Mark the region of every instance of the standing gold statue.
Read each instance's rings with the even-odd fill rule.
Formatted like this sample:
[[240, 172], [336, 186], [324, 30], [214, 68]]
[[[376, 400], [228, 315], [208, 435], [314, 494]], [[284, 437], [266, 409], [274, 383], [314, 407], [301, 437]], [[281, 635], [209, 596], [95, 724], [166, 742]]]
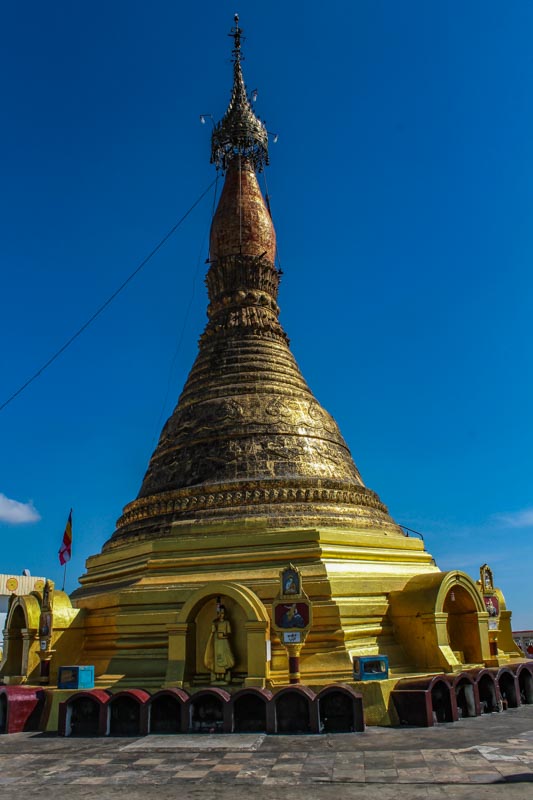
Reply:
[[204, 658], [205, 665], [210, 671], [212, 681], [223, 682], [229, 682], [231, 678], [230, 670], [235, 665], [235, 659], [230, 646], [229, 639], [231, 632], [231, 626], [229, 620], [225, 618], [225, 607], [220, 605], [217, 612], [217, 616], [213, 622], [211, 628], [211, 632], [206, 647]]

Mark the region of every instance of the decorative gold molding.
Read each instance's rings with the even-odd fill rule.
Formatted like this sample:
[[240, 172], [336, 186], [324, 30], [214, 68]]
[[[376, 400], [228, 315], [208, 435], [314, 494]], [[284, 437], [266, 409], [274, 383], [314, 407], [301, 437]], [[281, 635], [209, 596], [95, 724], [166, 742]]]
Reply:
[[[364, 487], [356, 487], [322, 481], [331, 485], [317, 486], [315, 482], [311, 485], [276, 482], [270, 486], [266, 481], [211, 486], [186, 488], [137, 499], [125, 507], [124, 513], [117, 522], [117, 530], [105, 548], [121, 543], [130, 538], [160, 536], [170, 532], [171, 523], [177, 521], [218, 519], [235, 520], [253, 517], [267, 517], [271, 515], [277, 522], [286, 516], [305, 525], [339, 525], [356, 524], [360, 527], [372, 526], [378, 528], [384, 527], [400, 531], [388, 514], [388, 510], [373, 491]], [[156, 524], [156, 528], [143, 528], [147, 519]]]

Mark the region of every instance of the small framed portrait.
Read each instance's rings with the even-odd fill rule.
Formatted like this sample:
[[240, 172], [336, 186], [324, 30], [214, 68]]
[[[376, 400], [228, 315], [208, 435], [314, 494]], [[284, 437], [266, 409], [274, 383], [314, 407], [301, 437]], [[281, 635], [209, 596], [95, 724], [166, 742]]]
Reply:
[[305, 602], [299, 602], [297, 603], [281, 603], [276, 607], [275, 614], [275, 622], [277, 627], [283, 629], [306, 628], [309, 624], [309, 605]]
[[499, 616], [500, 609], [499, 608], [499, 601], [497, 597], [493, 595], [483, 597], [486, 608], [489, 615], [489, 618], [493, 619]]
[[486, 563], [480, 569], [480, 577], [481, 587], [483, 592], [489, 592], [493, 591], [494, 587], [492, 570], [490, 568]]
[[282, 595], [301, 595], [300, 584], [300, 576], [297, 570], [291, 567], [289, 567], [282, 571], [281, 579], [282, 591]]
[[42, 612], [40, 616], [39, 633], [40, 637], [47, 637], [51, 634], [52, 620], [52, 616], [50, 612]]

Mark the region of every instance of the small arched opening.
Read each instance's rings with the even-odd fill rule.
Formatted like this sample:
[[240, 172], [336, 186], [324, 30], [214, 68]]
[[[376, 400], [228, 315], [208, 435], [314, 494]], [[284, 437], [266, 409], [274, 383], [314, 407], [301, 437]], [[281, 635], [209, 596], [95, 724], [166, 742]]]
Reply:
[[450, 686], [443, 680], [438, 680], [431, 686], [431, 696], [433, 713], [435, 722], [441, 723], [444, 722], [453, 722], [453, 713], [452, 708]]
[[255, 692], [249, 689], [233, 699], [233, 718], [234, 732], [241, 733], [267, 732], [267, 697], [260, 692]]
[[455, 584], [447, 592], [442, 609], [447, 615], [447, 634], [450, 647], [458, 661], [464, 664], [477, 664], [482, 663], [483, 659], [479, 628], [478, 613], [478, 608], [475, 600], [467, 589], [463, 586]]
[[318, 699], [320, 731], [324, 733], [331, 733], [354, 732], [356, 729], [355, 725], [354, 702], [352, 696], [346, 692], [339, 689], [331, 691]]
[[236, 733], [261, 733], [266, 731], [266, 703], [264, 699], [255, 695], [249, 694], [243, 697], [239, 697], [235, 702], [233, 707], [234, 721], [234, 729]]
[[8, 639], [6, 643], [7, 647], [7, 659], [3, 669], [3, 674], [11, 676], [21, 676], [25, 674], [24, 659], [24, 647], [23, 632], [27, 627], [26, 617], [22, 606], [18, 605], [13, 611], [9, 622]]
[[70, 731], [70, 736], [94, 736], [99, 735], [100, 705], [96, 700], [86, 696], [73, 699], [68, 703], [67, 716], [67, 721]]
[[174, 734], [179, 733], [182, 729], [182, 711], [183, 705], [177, 698], [168, 693], [164, 693], [154, 698], [150, 704], [150, 733], [157, 734]]
[[521, 703], [526, 704], [533, 704], [533, 676], [527, 668], [523, 668], [520, 672], [518, 676]]
[[224, 704], [225, 700], [221, 692], [209, 691], [205, 691], [193, 696], [190, 703], [190, 733], [209, 733], [211, 734], [224, 732]]
[[478, 680], [478, 689], [481, 708], [482, 713], [490, 713], [499, 711], [499, 705], [495, 682], [491, 675], [486, 673]]
[[60, 702], [58, 712], [58, 732], [60, 736], [68, 737], [72, 736], [85, 737], [106, 735], [108, 728], [108, 703], [110, 699], [110, 695], [107, 691], [96, 689], [78, 692], [70, 696], [67, 700]]
[[500, 694], [504, 708], [516, 708], [519, 704], [516, 688], [515, 676], [509, 671], [503, 670], [498, 677], [498, 685], [500, 690]]
[[310, 706], [310, 700], [304, 693], [293, 690], [288, 690], [279, 693], [274, 699], [275, 703], [276, 717], [276, 729], [277, 733], [301, 733], [303, 734], [311, 732]]
[[456, 700], [457, 704], [459, 717], [473, 717], [477, 715], [476, 706], [475, 690], [472, 681], [465, 677], [460, 679], [455, 685]]
[[141, 706], [137, 699], [129, 695], [125, 694], [109, 700], [109, 734], [112, 736], [136, 736], [140, 735], [140, 716]]

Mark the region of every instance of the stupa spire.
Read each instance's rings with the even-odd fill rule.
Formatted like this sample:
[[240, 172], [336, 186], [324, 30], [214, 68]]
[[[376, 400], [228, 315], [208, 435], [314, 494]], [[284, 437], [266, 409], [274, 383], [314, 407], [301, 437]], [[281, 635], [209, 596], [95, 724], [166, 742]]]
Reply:
[[268, 134], [265, 126], [253, 112], [242, 74], [242, 33], [237, 16], [231, 34], [233, 38], [233, 87], [228, 109], [212, 134], [212, 160], [225, 174], [224, 185], [211, 226], [209, 268], [206, 278], [209, 299], [207, 327], [200, 339], [198, 354], [174, 412], [165, 425], [136, 500], [125, 508], [109, 547], [135, 538], [167, 536], [181, 522], [264, 518], [272, 525], [337, 525], [378, 526], [395, 535], [403, 535], [375, 493], [365, 487], [348, 448], [333, 418], [320, 406], [307, 385], [290, 350], [288, 338], [279, 321], [278, 292], [280, 273], [275, 264], [277, 236], [255, 174], [268, 163]]
[[234, 39], [233, 56], [233, 85], [231, 97], [227, 110], [221, 121], [215, 125], [212, 136], [211, 162], [224, 171], [237, 156], [250, 161], [256, 171], [261, 171], [268, 162], [268, 135], [265, 124], [255, 115], [247, 92], [242, 72], [241, 63], [243, 59], [241, 44], [243, 30], [239, 26], [239, 18], [237, 13], [234, 18], [235, 25], [229, 35]]

